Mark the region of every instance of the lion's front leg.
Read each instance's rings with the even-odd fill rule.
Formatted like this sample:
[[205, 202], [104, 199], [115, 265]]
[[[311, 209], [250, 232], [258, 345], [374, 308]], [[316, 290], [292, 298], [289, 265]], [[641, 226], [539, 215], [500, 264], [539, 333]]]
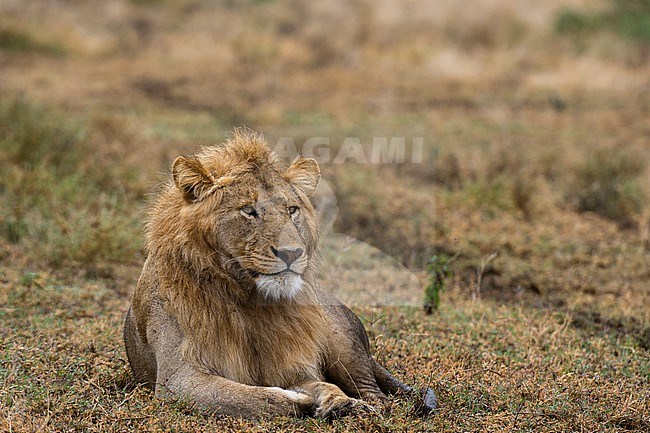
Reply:
[[233, 381], [215, 374], [209, 374], [188, 361], [182, 356], [181, 349], [184, 343], [184, 337], [178, 326], [159, 305], [154, 305], [153, 313], [150, 319], [147, 335], [156, 362], [155, 393], [156, 397], [176, 399], [192, 403], [206, 412], [245, 418], [252, 418], [268, 415], [301, 416], [313, 416], [315, 409], [313, 398], [309, 394], [275, 387], [249, 385]]
[[156, 385], [156, 396], [164, 398], [174, 398], [184, 401], [188, 401], [209, 412], [224, 415], [247, 418], [252, 418], [265, 415], [303, 416], [313, 416], [316, 409], [313, 399], [309, 394], [295, 390], [287, 390], [276, 387], [252, 386], [239, 383], [214, 375], [201, 372], [186, 364], [165, 377], [164, 371], [159, 376], [159, 381]]
[[319, 381], [310, 381], [301, 384], [294, 389], [302, 393], [304, 392], [312, 398], [314, 403], [314, 416], [327, 419], [336, 419], [355, 412], [373, 412], [375, 409], [365, 401], [349, 397], [339, 388], [335, 385], [330, 383]]

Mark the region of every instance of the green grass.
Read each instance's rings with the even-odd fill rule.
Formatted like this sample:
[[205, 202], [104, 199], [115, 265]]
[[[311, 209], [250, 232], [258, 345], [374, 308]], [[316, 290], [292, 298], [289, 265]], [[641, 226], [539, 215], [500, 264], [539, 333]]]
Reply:
[[596, 13], [563, 8], [558, 14], [555, 24], [555, 29], [561, 34], [580, 33], [595, 33], [605, 31], [611, 31], [625, 38], [645, 44], [650, 44], [650, 2], [646, 0], [610, 0], [610, 8], [605, 11]]
[[60, 45], [52, 43], [43, 43], [32, 38], [28, 33], [14, 30], [0, 28], [0, 50], [17, 53], [32, 53], [56, 56], [60, 57], [66, 54], [66, 50]]
[[0, 198], [3, 203], [0, 213], [0, 235], [10, 242], [29, 250], [37, 262], [55, 266], [66, 265], [103, 267], [107, 263], [128, 263], [137, 260], [139, 248], [139, 212], [128, 202], [137, 196], [137, 192], [124, 187], [121, 180], [128, 177], [130, 168], [120, 166], [113, 161], [104, 159], [93, 147], [92, 139], [82, 123], [69, 120], [64, 114], [32, 104], [22, 99], [4, 100], [0, 105], [0, 162], [4, 166], [0, 176]]
[[445, 290], [445, 286], [447, 285], [447, 281], [452, 275], [450, 268], [450, 264], [454, 259], [456, 257], [449, 257], [442, 255], [435, 255], [430, 258], [427, 268], [430, 275], [428, 284], [424, 290], [424, 306], [426, 314], [430, 314], [439, 308], [441, 292]]

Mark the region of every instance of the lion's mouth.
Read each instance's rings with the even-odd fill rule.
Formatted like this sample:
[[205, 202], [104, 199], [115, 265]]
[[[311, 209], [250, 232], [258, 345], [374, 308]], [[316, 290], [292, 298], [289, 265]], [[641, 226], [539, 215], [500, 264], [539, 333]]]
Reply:
[[302, 275], [288, 268], [286, 269], [272, 273], [266, 273], [258, 271], [247, 269], [252, 278], [257, 278], [262, 276], [266, 276], [270, 277], [283, 275], [288, 274], [293, 274], [298, 276]]

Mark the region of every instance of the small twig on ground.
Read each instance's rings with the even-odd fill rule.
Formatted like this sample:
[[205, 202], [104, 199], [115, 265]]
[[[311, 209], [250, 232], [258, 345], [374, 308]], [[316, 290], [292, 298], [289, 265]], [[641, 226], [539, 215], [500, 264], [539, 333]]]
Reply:
[[130, 417], [120, 418], [116, 421], [119, 422], [136, 421], [145, 419], [152, 418], [152, 415], [145, 415], [147, 416]]
[[519, 415], [522, 413], [521, 411], [523, 407], [526, 400], [524, 399], [526, 398], [522, 398], [516, 410], [515, 417], [511, 426], [510, 427], [509, 431], [513, 431], [515, 429], [518, 419]]

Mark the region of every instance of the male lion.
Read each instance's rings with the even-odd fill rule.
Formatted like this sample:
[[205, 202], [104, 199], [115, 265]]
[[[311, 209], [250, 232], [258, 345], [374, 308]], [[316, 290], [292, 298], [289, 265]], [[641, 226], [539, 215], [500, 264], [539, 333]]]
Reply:
[[337, 417], [353, 410], [368, 410], [386, 400], [386, 392], [413, 395], [421, 411], [427, 412], [435, 406], [435, 394], [428, 389], [423, 399], [371, 358], [367, 336], [361, 323], [350, 310], [318, 286], [315, 274], [318, 238], [314, 207], [309, 203], [321, 176], [314, 159], [298, 158], [287, 168], [270, 149], [261, 135], [238, 129], [231, 140], [219, 146], [203, 148], [195, 157], [178, 157], [172, 165], [173, 178], [154, 202], [146, 225], [146, 245], [148, 254], [125, 321], [124, 337], [128, 358], [136, 379], [154, 388], [157, 396], [186, 399], [211, 412], [241, 417], [252, 417], [265, 414]]

